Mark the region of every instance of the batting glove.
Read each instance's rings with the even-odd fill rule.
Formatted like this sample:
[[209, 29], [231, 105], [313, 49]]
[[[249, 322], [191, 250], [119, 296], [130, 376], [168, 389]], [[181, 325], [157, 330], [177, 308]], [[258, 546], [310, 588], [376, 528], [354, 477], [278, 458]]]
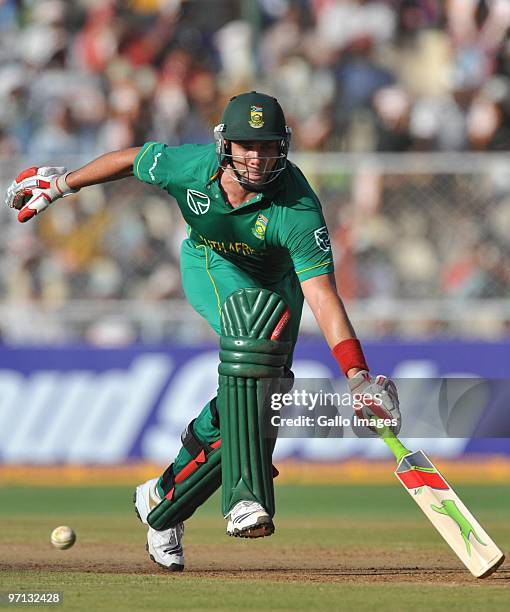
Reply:
[[[360, 419], [390, 419], [394, 422], [390, 427], [395, 434], [399, 433], [401, 425], [401, 416], [399, 408], [399, 401], [397, 389], [394, 382], [383, 375], [378, 375], [373, 379], [367, 371], [360, 371], [354, 376], [348, 379], [348, 384], [353, 400], [353, 409], [356, 416]], [[376, 428], [370, 427], [375, 432]]]
[[10, 207], [19, 210], [18, 221], [25, 222], [46, 209], [51, 204], [60, 198], [78, 192], [69, 187], [66, 181], [68, 173], [66, 167], [31, 167], [20, 173], [7, 189], [5, 203]]

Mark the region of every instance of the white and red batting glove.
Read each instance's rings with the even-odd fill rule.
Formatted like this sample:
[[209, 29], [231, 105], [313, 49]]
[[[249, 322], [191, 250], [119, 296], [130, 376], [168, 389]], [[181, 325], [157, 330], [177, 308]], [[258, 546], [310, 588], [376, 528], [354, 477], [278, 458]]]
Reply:
[[68, 174], [66, 167], [31, 167], [21, 172], [7, 189], [5, 203], [10, 207], [19, 210], [18, 221], [25, 222], [46, 209], [51, 204], [57, 200], [78, 191], [70, 188], [65, 180]]
[[347, 380], [353, 400], [353, 409], [356, 415], [360, 419], [388, 419], [392, 421], [390, 428], [396, 435], [399, 433], [401, 425], [401, 418], [397, 388], [394, 382], [383, 375], [378, 375], [373, 379], [367, 371], [361, 371]]
[[[333, 347], [332, 353], [346, 377], [352, 369], [360, 370], [347, 380], [352, 398], [352, 403], [355, 414], [359, 419], [370, 419], [388, 420], [392, 423], [388, 425], [396, 435], [401, 429], [401, 419], [397, 389], [393, 381], [382, 375], [372, 378], [369, 373], [367, 364], [359, 340], [355, 338], [349, 338], [341, 341]], [[378, 427], [368, 427], [374, 431], [378, 432]]]

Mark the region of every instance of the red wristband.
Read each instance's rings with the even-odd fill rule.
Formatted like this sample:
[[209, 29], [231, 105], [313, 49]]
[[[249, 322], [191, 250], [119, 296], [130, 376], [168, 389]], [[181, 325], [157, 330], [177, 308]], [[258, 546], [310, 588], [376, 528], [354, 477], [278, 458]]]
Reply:
[[346, 376], [348, 371], [353, 368], [357, 368], [368, 371], [368, 367], [359, 340], [355, 338], [351, 338], [340, 342], [332, 348], [332, 353], [339, 365], [341, 369]]

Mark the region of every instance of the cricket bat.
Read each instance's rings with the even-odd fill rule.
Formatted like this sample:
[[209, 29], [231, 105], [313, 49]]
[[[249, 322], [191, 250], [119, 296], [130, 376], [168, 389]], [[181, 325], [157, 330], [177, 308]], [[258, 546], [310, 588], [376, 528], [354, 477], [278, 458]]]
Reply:
[[389, 428], [380, 429], [380, 434], [397, 459], [396, 476], [415, 501], [459, 558], [475, 577], [484, 578], [493, 573], [504, 562], [505, 556], [470, 512], [423, 451], [412, 452], [406, 448]]

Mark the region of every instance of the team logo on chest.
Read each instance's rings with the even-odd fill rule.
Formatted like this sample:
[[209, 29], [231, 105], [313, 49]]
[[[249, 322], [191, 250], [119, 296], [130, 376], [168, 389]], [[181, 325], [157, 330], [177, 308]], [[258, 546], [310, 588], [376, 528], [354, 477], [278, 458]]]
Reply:
[[314, 231], [314, 235], [315, 239], [318, 246], [322, 251], [329, 251], [331, 248], [331, 244], [329, 235], [326, 225]]
[[192, 212], [198, 215], [201, 215], [207, 213], [210, 207], [210, 200], [209, 196], [201, 192], [195, 190], [187, 189], [187, 203]]
[[253, 128], [260, 128], [264, 126], [263, 113], [263, 106], [258, 106], [252, 105], [250, 108], [250, 118], [249, 125]]
[[268, 218], [263, 215], [264, 214], [259, 214], [252, 230], [253, 235], [262, 240], [264, 239], [268, 221]]

